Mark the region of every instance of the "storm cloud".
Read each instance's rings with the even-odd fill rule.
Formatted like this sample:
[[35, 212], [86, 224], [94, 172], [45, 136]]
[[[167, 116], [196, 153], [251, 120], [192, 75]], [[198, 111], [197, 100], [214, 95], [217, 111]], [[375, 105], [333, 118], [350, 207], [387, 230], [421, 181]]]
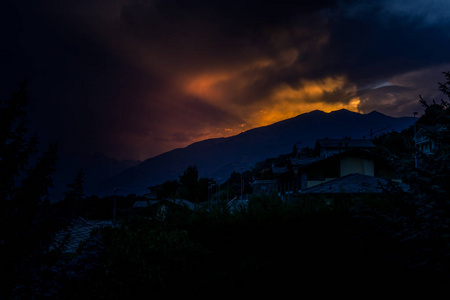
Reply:
[[316, 109], [330, 111], [343, 108], [364, 113], [374, 110], [393, 116], [411, 116], [413, 111], [420, 111], [419, 94], [430, 99], [439, 97], [437, 83], [450, 67], [448, 53], [450, 38], [447, 32], [449, 4], [445, 1], [206, 1], [93, 0], [89, 1], [40, 1], [36, 3], [24, 0], [9, 3], [10, 17], [2, 24], [9, 47], [3, 50], [2, 59], [10, 73], [5, 75], [3, 93], [9, 92], [22, 77], [29, 78], [30, 83], [32, 122], [45, 138], [59, 140], [65, 150], [84, 152], [96, 151], [120, 158], [144, 159], [203, 139], [233, 135], [252, 128], [266, 125]]

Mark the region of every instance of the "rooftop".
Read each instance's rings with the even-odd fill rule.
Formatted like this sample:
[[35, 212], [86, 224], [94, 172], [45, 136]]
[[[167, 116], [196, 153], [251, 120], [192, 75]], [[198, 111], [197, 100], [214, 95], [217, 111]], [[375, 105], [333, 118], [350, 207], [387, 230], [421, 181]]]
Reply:
[[[382, 193], [383, 191], [382, 186], [385, 186], [388, 182], [387, 180], [380, 178], [372, 176], [364, 175], [355, 173], [341, 177], [337, 179], [331, 180], [313, 187], [302, 190], [301, 193]], [[399, 183], [399, 187], [404, 191], [408, 191], [408, 187], [405, 184]]]
[[64, 251], [66, 253], [75, 253], [80, 243], [88, 239], [89, 239], [91, 233], [95, 228], [99, 228], [107, 226], [113, 226], [113, 220], [86, 220], [80, 217], [74, 221], [68, 229], [63, 231], [58, 232], [55, 237], [55, 241], [54, 245], [49, 249], [51, 250], [62, 244], [65, 240]]
[[375, 147], [371, 140], [367, 139], [353, 139], [347, 138], [349, 139], [321, 139], [317, 140], [317, 144], [321, 146], [321, 147], [332, 148], [337, 148], [345, 146], [351, 148], [371, 148]]

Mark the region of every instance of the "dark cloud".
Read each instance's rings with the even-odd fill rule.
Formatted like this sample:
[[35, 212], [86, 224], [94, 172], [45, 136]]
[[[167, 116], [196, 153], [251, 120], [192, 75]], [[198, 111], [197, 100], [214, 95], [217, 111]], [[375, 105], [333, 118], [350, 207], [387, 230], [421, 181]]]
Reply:
[[[437, 10], [431, 10], [438, 3], [442, 4], [440, 9], [450, 8], [448, 2], [442, 1], [429, 1], [411, 1], [393, 0], [395, 1], [355, 2], [341, 6], [342, 11], [334, 15], [330, 19], [332, 23], [330, 37], [330, 42], [327, 46], [327, 53], [332, 54], [329, 65], [332, 70], [346, 73], [351, 81], [361, 85], [392, 76], [431, 66], [448, 62], [447, 50], [450, 45], [450, 39], [443, 24], [448, 24], [448, 19], [439, 16], [444, 15]], [[430, 23], [426, 20], [433, 18], [435, 23]]]
[[366, 113], [375, 110], [395, 116], [412, 116], [414, 111], [421, 113], [423, 110], [419, 101], [420, 96], [429, 101], [435, 100], [439, 101], [444, 97], [438, 88], [438, 82], [442, 81], [443, 77], [442, 70], [450, 70], [450, 64], [447, 65], [440, 65], [405, 73], [397, 76], [393, 76], [386, 82], [384, 82], [382, 86], [370, 89], [360, 91], [359, 94], [361, 101], [360, 107], [361, 111]]
[[0, 23], [5, 46], [2, 50], [1, 61], [4, 68], [2, 96], [8, 96], [23, 78], [29, 78], [31, 97], [31, 120], [44, 142], [58, 139], [66, 151], [101, 152], [121, 158], [143, 159], [202, 139], [236, 134], [243, 130], [281, 120], [314, 109], [330, 110], [344, 108], [365, 112], [375, 110], [392, 115], [410, 115], [411, 110], [419, 110], [418, 94], [436, 99], [437, 81], [441, 80], [441, 72], [450, 69], [448, 53], [450, 39], [447, 32], [450, 7], [447, 1], [226, 1], [184, 0], [145, 1], [120, 0], [40, 1], [17, 0], [8, 2], [4, 6], [8, 14]]

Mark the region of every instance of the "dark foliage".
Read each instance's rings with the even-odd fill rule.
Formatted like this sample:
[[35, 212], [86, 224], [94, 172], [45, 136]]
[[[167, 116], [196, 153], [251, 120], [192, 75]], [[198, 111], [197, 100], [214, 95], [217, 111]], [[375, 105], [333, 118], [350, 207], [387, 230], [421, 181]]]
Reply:
[[[125, 297], [131, 293], [138, 298], [162, 298], [167, 299], [175, 297], [205, 298], [218, 293], [222, 296], [244, 295], [255, 296], [270, 295], [287, 296], [302, 286], [302, 291], [312, 291], [319, 287], [342, 289], [350, 284], [365, 287], [377, 287], [379, 292], [415, 284], [427, 286], [431, 281], [435, 284], [444, 285], [449, 278], [448, 261], [448, 247], [443, 239], [446, 231], [426, 231], [429, 220], [418, 215], [421, 208], [406, 193], [400, 197], [394, 189], [386, 186], [386, 193], [380, 197], [362, 196], [345, 196], [330, 198], [305, 198], [289, 203], [282, 202], [279, 198], [266, 196], [252, 198], [247, 209], [231, 211], [226, 205], [217, 205], [212, 211], [202, 210], [168, 210], [165, 218], [139, 217], [123, 219], [118, 227], [104, 229], [96, 233], [101, 235], [99, 252], [84, 275], [66, 285], [61, 291], [63, 297], [75, 299], [88, 297], [118, 299]], [[330, 280], [324, 283], [324, 276]]]
[[77, 201], [81, 200], [84, 196], [84, 187], [83, 185], [85, 173], [82, 169], [76, 176], [73, 182], [67, 185], [69, 189], [65, 194], [65, 198], [73, 201]]
[[52, 186], [52, 176], [54, 172], [57, 159], [57, 144], [50, 145], [48, 150], [38, 157], [34, 166], [30, 162], [36, 152], [37, 142], [36, 135], [28, 135], [26, 127], [25, 107], [27, 103], [27, 91], [25, 82], [17, 92], [12, 95], [10, 99], [0, 104], [0, 172], [2, 179], [0, 183], [0, 237], [1, 295], [14, 298], [29, 298], [36, 296], [43, 295], [46, 288], [40, 284], [40, 275], [43, 275], [43, 265], [49, 258], [47, 251], [52, 241], [53, 232], [66, 225], [65, 220], [59, 217], [56, 211], [50, 204], [48, 198], [49, 190]]
[[397, 159], [410, 159], [414, 149], [414, 145], [412, 141], [413, 133], [408, 130], [403, 131], [405, 132], [400, 133], [396, 132], [392, 132], [380, 135], [373, 139], [373, 142], [376, 147], [374, 151], [375, 153], [380, 154], [386, 157], [393, 157]]
[[172, 199], [176, 197], [177, 192], [180, 187], [180, 183], [176, 180], [170, 180], [165, 182], [160, 185], [151, 188], [151, 190], [157, 195], [155, 196], [159, 199], [165, 199], [170, 198]]

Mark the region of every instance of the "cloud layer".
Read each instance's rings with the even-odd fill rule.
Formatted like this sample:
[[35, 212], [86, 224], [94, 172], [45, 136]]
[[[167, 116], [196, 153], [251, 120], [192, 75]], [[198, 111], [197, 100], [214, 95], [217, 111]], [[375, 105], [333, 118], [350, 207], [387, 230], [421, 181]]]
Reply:
[[114, 1], [94, 0], [69, 1], [47, 2], [39, 3], [19, 1], [11, 7], [21, 19], [14, 18], [19, 36], [16, 57], [28, 57], [30, 62], [19, 63], [26, 75], [30, 75], [35, 101], [34, 106], [36, 126], [74, 151], [98, 151], [121, 158], [143, 159], [202, 139], [233, 135], [247, 129], [266, 125], [316, 109], [330, 111], [343, 108], [364, 113], [375, 110], [394, 116], [412, 115], [412, 111], [420, 111], [419, 96], [438, 98], [437, 82], [442, 79], [441, 72], [450, 69], [448, 53], [450, 42], [446, 31], [448, 6], [446, 1], [302, 1], [293, 2], [247, 1], [118, 0]]

